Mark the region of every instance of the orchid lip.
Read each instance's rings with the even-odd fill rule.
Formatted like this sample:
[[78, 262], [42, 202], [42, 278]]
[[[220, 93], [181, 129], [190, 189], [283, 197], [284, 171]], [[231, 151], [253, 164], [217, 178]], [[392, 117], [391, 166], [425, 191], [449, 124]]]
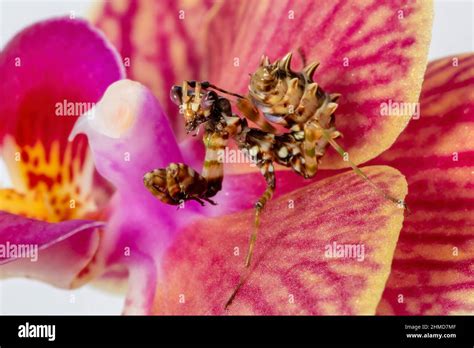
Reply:
[[68, 137], [68, 141], [71, 142], [72, 142], [77, 135], [82, 133], [84, 132], [84, 128], [87, 127], [87, 118], [81, 116], [74, 125]]
[[[144, 87], [139, 83], [131, 80], [123, 79], [112, 84], [108, 87], [103, 96], [94, 108], [92, 113], [87, 113], [80, 116], [69, 136], [68, 140], [72, 141], [77, 134], [86, 132], [91, 129], [110, 138], [117, 139], [123, 137], [133, 128], [138, 114], [143, 106], [144, 94]], [[94, 115], [91, 118], [90, 114]]]

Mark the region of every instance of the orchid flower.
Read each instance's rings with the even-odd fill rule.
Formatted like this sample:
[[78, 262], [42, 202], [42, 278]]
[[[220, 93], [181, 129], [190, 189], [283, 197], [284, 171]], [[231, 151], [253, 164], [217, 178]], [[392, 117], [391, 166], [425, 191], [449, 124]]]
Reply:
[[[345, 135], [341, 142], [354, 162], [374, 164], [363, 169], [377, 185], [392, 195], [403, 199], [410, 188], [407, 201], [413, 213], [404, 217], [404, 211], [385, 200], [352, 172], [323, 170], [309, 182], [284, 169], [277, 172], [277, 194], [264, 211], [252, 270], [227, 313], [231, 314], [430, 314], [473, 313], [472, 238], [469, 234], [472, 223], [469, 213], [469, 177], [472, 171], [472, 141], [468, 137], [473, 111], [468, 89], [473, 80], [472, 56], [452, 57], [429, 64], [421, 97], [421, 119], [410, 121], [411, 113], [382, 117], [379, 106], [390, 101], [417, 103], [425, 71], [432, 16], [430, 1], [404, 3], [375, 1], [370, 4], [355, 2], [300, 2], [280, 1], [197, 3], [191, 6], [173, 2], [107, 2], [96, 14], [95, 21], [129, 63], [127, 75], [138, 82], [124, 80], [111, 84], [94, 110], [94, 118], [83, 115], [75, 124], [71, 138], [80, 133], [87, 134], [97, 171], [116, 188], [107, 206], [106, 224], [88, 269], [108, 274], [125, 269], [129, 286], [124, 313], [167, 314], [223, 314], [226, 300], [239, 280], [253, 215], [252, 205], [263, 190], [263, 181], [258, 173], [242, 173], [242, 167], [231, 168], [225, 176], [223, 190], [215, 198], [219, 206], [201, 207], [191, 202], [179, 210], [156, 201], [141, 184], [144, 172], [182, 161], [198, 169], [202, 159], [199, 144], [192, 141], [176, 142], [182, 135], [178, 111], [166, 100], [170, 86], [185, 79], [208, 80], [225, 89], [243, 93], [248, 82], [247, 74], [255, 69], [263, 52], [275, 58], [300, 48], [308, 59], [317, 59], [322, 63], [315, 79], [327, 90], [342, 93], [336, 117], [337, 128]], [[364, 245], [364, 260], [327, 255], [328, 245]], [[322, 167], [338, 170], [346, 165], [335, 153], [328, 152]], [[44, 253], [60, 244], [50, 243]]]
[[0, 150], [12, 182], [12, 187], [0, 189], [0, 244], [37, 246], [41, 252], [36, 263], [26, 259], [15, 259], [11, 254], [3, 252], [0, 259], [2, 276], [18, 275], [37, 278], [62, 287], [71, 287], [80, 285], [92, 278], [93, 274], [88, 267], [97, 250], [103, 223], [96, 219], [102, 208], [106, 193], [111, 191], [95, 172], [85, 137], [69, 143], [67, 137], [80, 113], [75, 108], [76, 104], [83, 111], [99, 100], [109, 84], [124, 77], [124, 69], [118, 54], [98, 31], [84, 21], [61, 18], [46, 21], [30, 26], [14, 37], [1, 52], [0, 59], [1, 86], [0, 123]]

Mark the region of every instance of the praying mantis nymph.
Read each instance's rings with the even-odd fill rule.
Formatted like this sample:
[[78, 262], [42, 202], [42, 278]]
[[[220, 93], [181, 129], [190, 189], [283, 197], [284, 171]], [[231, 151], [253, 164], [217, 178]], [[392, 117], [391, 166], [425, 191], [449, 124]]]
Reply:
[[[385, 193], [377, 186], [352, 162], [346, 158], [346, 153], [335, 140], [342, 135], [335, 127], [335, 114], [339, 94], [328, 94], [312, 80], [318, 64], [314, 63], [307, 66], [300, 72], [293, 72], [290, 66], [292, 54], [288, 53], [285, 57], [270, 64], [268, 56], [263, 56], [255, 73], [251, 74], [248, 95], [244, 96], [226, 91], [208, 82], [184, 81], [182, 86], [173, 86], [169, 96], [180, 108], [185, 120], [185, 128], [188, 133], [198, 130], [200, 125], [205, 125], [203, 139], [206, 150], [205, 160], [201, 174], [183, 163], [172, 163], [166, 168], [152, 170], [144, 175], [144, 184], [150, 192], [164, 203], [177, 205], [187, 200], [195, 200], [201, 204], [207, 203], [216, 204], [211, 198], [222, 188], [224, 163], [219, 160], [219, 152], [225, 150], [231, 138], [240, 149], [249, 155], [259, 168], [266, 182], [266, 189], [255, 204], [254, 227], [250, 237], [245, 264], [245, 270], [250, 267], [260, 222], [260, 216], [266, 204], [271, 198], [275, 189], [275, 163], [291, 168], [296, 173], [306, 178], [314, 177], [328, 145], [332, 146], [348, 163], [357, 174], [374, 187], [376, 191], [391, 201], [405, 207], [405, 203]], [[237, 106], [244, 117], [240, 117], [232, 112], [231, 101], [217, 92], [235, 97]], [[225, 309], [231, 304], [243, 282], [243, 276], [225, 304]], [[278, 124], [286, 128], [288, 132], [278, 133], [272, 123]], [[259, 128], [249, 127], [247, 119], [253, 121]]]

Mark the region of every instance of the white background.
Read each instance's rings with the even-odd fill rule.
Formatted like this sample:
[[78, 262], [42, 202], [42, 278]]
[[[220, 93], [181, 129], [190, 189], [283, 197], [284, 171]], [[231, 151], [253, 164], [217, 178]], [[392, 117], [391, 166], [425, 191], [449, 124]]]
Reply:
[[[23, 279], [0, 280], [0, 313], [5, 314], [120, 314], [123, 306], [123, 297], [103, 292], [89, 285], [77, 290], [69, 291], [54, 288], [46, 284], [31, 280]], [[432, 40], [429, 55], [430, 60], [450, 55], [474, 50], [474, 41], [473, 37], [474, 27], [474, 1], [437, 0], [435, 4], [435, 16]], [[86, 16], [94, 1], [41, 1], [0, 0], [0, 48], [20, 30], [35, 21], [59, 15], [68, 15], [73, 11], [77, 17]], [[8, 186], [9, 182], [0, 158], [0, 187]]]

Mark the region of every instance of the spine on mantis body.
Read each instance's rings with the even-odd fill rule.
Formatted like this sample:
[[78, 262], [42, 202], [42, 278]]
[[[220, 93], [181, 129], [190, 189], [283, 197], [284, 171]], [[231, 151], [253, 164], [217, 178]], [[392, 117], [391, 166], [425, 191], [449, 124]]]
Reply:
[[313, 75], [319, 63], [313, 63], [307, 66], [300, 72], [294, 72], [290, 66], [292, 56], [290, 52], [283, 58], [272, 63], [269, 62], [268, 57], [264, 56], [261, 61], [260, 66], [257, 70], [251, 77], [249, 89], [249, 98], [257, 104], [268, 120], [282, 125], [288, 128], [303, 124], [311, 119], [316, 119], [322, 128], [329, 128], [332, 124], [332, 116], [337, 107], [337, 101], [340, 95], [336, 93], [330, 94], [323, 91], [313, 79]]
[[329, 143], [320, 130], [326, 129], [333, 139], [341, 135], [335, 128], [334, 114], [340, 94], [329, 94], [323, 91], [313, 79], [313, 75], [319, 63], [312, 63], [299, 72], [293, 71], [290, 66], [291, 60], [291, 52], [283, 58], [272, 63], [264, 56], [257, 71], [251, 77], [248, 98], [261, 110], [267, 120], [281, 125], [289, 129], [297, 142], [301, 142], [302, 155], [292, 158], [292, 167], [307, 178], [315, 175], [320, 161]]

